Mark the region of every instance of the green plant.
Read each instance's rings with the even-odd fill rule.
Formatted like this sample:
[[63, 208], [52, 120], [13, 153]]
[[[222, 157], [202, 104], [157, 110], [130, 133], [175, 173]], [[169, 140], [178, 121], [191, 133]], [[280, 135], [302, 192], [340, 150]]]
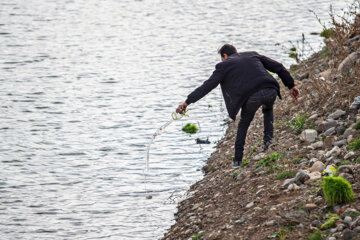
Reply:
[[355, 124], [354, 129], [359, 130], [360, 130], [360, 120]]
[[282, 172], [277, 175], [276, 179], [280, 180], [281, 179], [291, 178], [294, 177], [296, 173], [294, 172], [296, 171], [288, 171], [286, 172]]
[[348, 144], [350, 145], [346, 148], [349, 150], [360, 150], [360, 137], [357, 138], [353, 141]]
[[305, 127], [307, 117], [306, 115], [302, 116], [300, 114], [296, 114], [288, 123], [288, 125], [291, 129], [295, 130], [298, 134], [301, 133], [301, 132]]
[[321, 225], [320, 229], [323, 230], [325, 230], [335, 227], [335, 223], [337, 219], [338, 220], [341, 218], [336, 214], [327, 214], [326, 216], [328, 219], [325, 223]]
[[314, 232], [316, 233], [312, 233], [308, 238], [308, 240], [322, 240], [323, 239], [320, 232]]
[[233, 172], [231, 176], [232, 179], [236, 179], [238, 175], [238, 172]]
[[321, 37], [327, 38], [331, 37], [334, 33], [334, 29], [330, 28], [325, 28], [320, 34]]
[[353, 200], [355, 196], [352, 190], [351, 185], [348, 181], [340, 177], [323, 177], [323, 182], [322, 187], [325, 198], [325, 199], [328, 203], [332, 205], [344, 203], [347, 203]]
[[182, 131], [187, 132], [185, 133], [193, 134], [197, 132], [198, 131], [198, 127], [194, 124], [188, 123], [182, 128]]
[[192, 240], [196, 240], [200, 239], [203, 235], [203, 234], [204, 233], [200, 232], [196, 234], [192, 237]]
[[256, 164], [256, 168], [258, 168], [264, 166], [270, 166], [271, 164], [271, 163], [275, 162], [283, 157], [283, 155], [275, 152], [270, 155], [269, 155], [263, 159], [262, 159]]
[[228, 158], [228, 161], [231, 162], [233, 161], [234, 157], [235, 156], [232, 156]]
[[300, 163], [303, 159], [304, 158], [299, 158], [301, 157], [293, 159], [293, 163], [296, 164]]
[[240, 167], [243, 167], [249, 164], [250, 163], [250, 159], [248, 160], [246, 160], [241, 163]]

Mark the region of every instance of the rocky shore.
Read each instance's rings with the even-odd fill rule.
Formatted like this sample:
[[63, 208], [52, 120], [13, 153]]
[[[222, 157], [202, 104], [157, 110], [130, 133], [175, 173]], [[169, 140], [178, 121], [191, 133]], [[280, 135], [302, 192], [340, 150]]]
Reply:
[[[353, 23], [334, 22], [329, 35], [324, 39], [326, 46], [319, 52], [313, 54], [310, 58], [290, 67], [291, 73], [294, 77], [303, 97], [297, 102], [291, 99], [286, 89], [282, 86], [283, 101], [277, 100], [275, 108], [275, 121], [274, 125], [275, 145], [269, 150], [263, 153], [261, 137], [263, 129], [261, 111], [258, 112], [249, 129], [243, 166], [237, 170], [231, 167], [237, 126], [237, 122], [230, 122], [225, 136], [219, 143], [215, 152], [211, 155], [203, 169], [205, 174], [203, 179], [191, 186], [186, 199], [179, 203], [175, 216], [176, 222], [161, 239], [187, 240], [191, 239], [248, 240], [277, 239], [326, 239], [330, 240], [343, 239], [347, 240], [360, 239], [360, 98], [356, 98], [360, 93], [360, 14], [353, 14]], [[335, 205], [327, 204], [322, 189], [323, 175], [334, 173], [332, 169], [336, 169], [336, 175], [345, 179], [350, 183], [355, 196], [351, 202]]]

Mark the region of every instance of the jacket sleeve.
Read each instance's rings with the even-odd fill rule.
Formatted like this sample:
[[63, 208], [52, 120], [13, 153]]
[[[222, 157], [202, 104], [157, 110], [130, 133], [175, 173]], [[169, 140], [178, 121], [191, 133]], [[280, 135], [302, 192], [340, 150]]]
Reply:
[[224, 74], [221, 63], [218, 63], [215, 68], [215, 70], [208, 80], [205, 81], [202, 85], [197, 88], [191, 93], [190, 93], [185, 101], [188, 104], [194, 103], [201, 99], [203, 97], [216, 87], [217, 87], [222, 80], [224, 76]]
[[272, 59], [262, 55], [259, 55], [260, 60], [266, 69], [277, 74], [280, 78], [286, 87], [287, 86], [289, 90], [295, 86], [294, 81], [294, 80], [290, 74], [282, 64]]

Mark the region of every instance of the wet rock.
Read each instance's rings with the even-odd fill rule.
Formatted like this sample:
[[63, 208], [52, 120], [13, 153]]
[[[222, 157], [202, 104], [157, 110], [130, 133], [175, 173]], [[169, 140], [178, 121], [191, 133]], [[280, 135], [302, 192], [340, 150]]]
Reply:
[[306, 180], [310, 179], [310, 177], [305, 171], [301, 170], [299, 170], [294, 179], [294, 182], [299, 185], [304, 183]]
[[335, 146], [335, 147], [326, 153], [325, 156], [328, 157], [333, 156], [337, 156], [341, 153], [341, 149], [337, 146]]
[[356, 51], [358, 52], [354, 52], [349, 55], [339, 64], [338, 69], [337, 69], [339, 73], [345, 73], [349, 71], [355, 64], [357, 59], [359, 59], [360, 55], [360, 51]]
[[310, 169], [310, 172], [322, 172], [325, 168], [325, 164], [320, 161], [318, 161], [314, 163]]
[[334, 146], [336, 146], [340, 147], [347, 144], [347, 139], [345, 139], [338, 141], [334, 142]]
[[317, 131], [312, 129], [308, 129], [304, 130], [300, 135], [300, 138], [301, 140], [306, 142], [311, 143], [315, 142], [316, 136], [317, 138]]
[[332, 127], [330, 128], [324, 132], [324, 135], [327, 136], [331, 136], [335, 134], [336, 132], [335, 127]]

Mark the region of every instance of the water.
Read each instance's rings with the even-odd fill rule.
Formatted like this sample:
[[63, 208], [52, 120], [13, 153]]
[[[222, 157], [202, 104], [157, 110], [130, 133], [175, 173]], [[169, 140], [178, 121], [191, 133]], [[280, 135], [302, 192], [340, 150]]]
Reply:
[[[155, 141], [151, 149], [149, 169], [145, 191], [144, 176], [146, 146], [154, 132], [171, 118], [171, 114], [188, 93], [208, 77], [219, 60], [216, 50], [225, 42], [233, 43], [241, 50], [255, 50], [281, 61], [288, 66], [294, 61], [275, 43], [286, 44], [300, 39], [302, 31], [315, 49], [319, 47], [320, 38], [308, 34], [314, 31], [321, 31], [321, 27], [308, 9], [314, 9], [322, 19], [326, 20], [330, 2], [336, 10], [345, 5], [342, 1], [329, 0], [315, 1], [256, 0], [252, 1], [221, 1], [99, 0], [38, 1], [4, 0], [0, 4], [0, 169], [0, 239], [157, 239], [172, 224], [177, 202], [192, 183], [201, 178], [201, 168], [225, 130], [222, 123], [226, 115], [222, 103], [220, 89], [215, 90], [199, 102], [191, 106], [190, 117], [175, 121]], [[191, 137], [180, 131], [187, 121], [201, 124], [201, 133]], [[194, 145], [196, 137], [209, 138], [211, 145]], [[144, 198], [147, 190], [153, 199]]]

